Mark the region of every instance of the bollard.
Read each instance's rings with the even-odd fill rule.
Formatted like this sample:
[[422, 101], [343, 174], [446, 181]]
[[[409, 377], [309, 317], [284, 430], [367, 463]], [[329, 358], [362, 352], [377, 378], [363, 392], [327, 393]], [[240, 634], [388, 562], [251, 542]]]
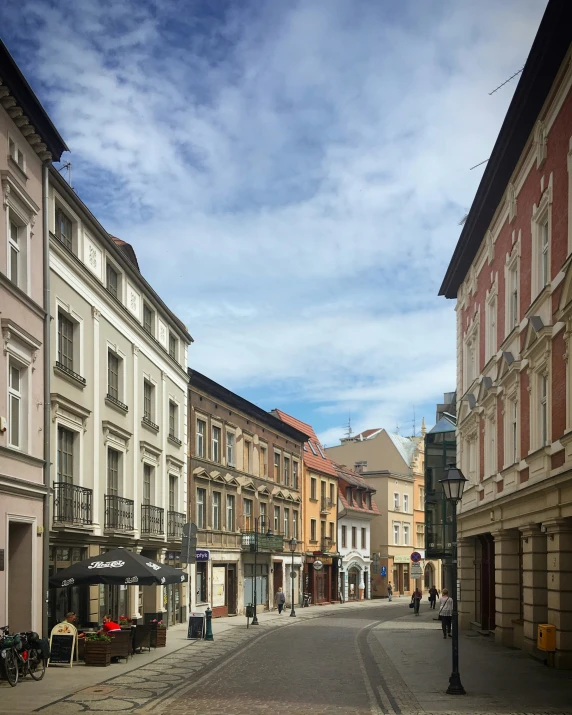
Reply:
[[214, 638], [212, 630], [212, 610], [208, 607], [205, 613], [206, 619], [206, 628], [204, 640], [208, 641], [214, 641]]

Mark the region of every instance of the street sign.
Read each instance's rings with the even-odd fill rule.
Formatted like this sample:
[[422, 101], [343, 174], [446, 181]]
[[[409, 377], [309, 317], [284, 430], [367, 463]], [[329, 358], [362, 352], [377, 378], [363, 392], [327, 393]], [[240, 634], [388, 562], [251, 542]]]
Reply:
[[191, 522], [188, 522], [183, 527], [181, 553], [181, 563], [194, 564], [196, 561], [196, 552], [197, 540], [196, 536], [197, 530], [197, 525]]
[[416, 551], [412, 553], [410, 558], [413, 563], [419, 563], [422, 559], [422, 555], [418, 552]]
[[291, 579], [295, 579], [297, 576], [296, 572], [292, 571], [290, 573], [290, 577]]
[[421, 565], [419, 564], [412, 564], [410, 572], [412, 578], [417, 579], [417, 578], [421, 578], [423, 575], [423, 570]]
[[386, 577], [387, 575], [387, 567], [382, 565], [380, 574], [382, 577]]

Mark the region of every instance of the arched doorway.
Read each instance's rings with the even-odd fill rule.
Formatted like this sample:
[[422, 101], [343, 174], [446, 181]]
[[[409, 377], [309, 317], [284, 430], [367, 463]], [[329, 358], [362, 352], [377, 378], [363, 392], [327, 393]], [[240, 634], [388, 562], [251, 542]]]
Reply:
[[435, 577], [434, 566], [431, 564], [426, 564], [424, 572], [424, 588], [427, 590], [431, 588], [435, 583]]
[[348, 600], [358, 600], [359, 598], [360, 569], [356, 565], [352, 565], [348, 570]]

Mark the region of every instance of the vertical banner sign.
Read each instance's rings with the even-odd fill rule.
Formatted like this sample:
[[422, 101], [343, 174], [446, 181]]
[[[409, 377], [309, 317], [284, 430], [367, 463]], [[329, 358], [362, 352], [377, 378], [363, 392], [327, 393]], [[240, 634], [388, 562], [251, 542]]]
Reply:
[[197, 540], [196, 538], [197, 528], [196, 524], [189, 522], [184, 525], [183, 528], [181, 552], [181, 563], [194, 564], [196, 561], [196, 552]]

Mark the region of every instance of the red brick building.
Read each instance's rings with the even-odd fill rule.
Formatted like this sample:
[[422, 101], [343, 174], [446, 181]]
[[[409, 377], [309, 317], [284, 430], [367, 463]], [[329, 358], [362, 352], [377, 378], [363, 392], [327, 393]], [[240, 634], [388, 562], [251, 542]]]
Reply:
[[572, 4], [563, 0], [550, 0], [443, 282], [440, 294], [457, 300], [457, 328], [458, 464], [469, 481], [459, 510], [460, 610], [462, 627], [475, 623], [480, 630], [493, 631], [498, 642], [536, 653], [537, 624], [550, 622], [556, 626], [556, 666], [572, 668], [572, 362], [569, 358], [572, 329]]

